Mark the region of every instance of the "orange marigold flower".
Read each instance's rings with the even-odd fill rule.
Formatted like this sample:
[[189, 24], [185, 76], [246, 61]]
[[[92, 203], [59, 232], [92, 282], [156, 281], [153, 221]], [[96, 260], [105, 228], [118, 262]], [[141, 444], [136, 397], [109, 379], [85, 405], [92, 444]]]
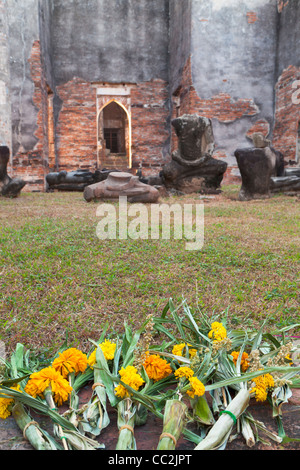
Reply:
[[170, 366], [167, 361], [163, 359], [158, 355], [148, 355], [143, 365], [147, 374], [150, 380], [151, 379], [152, 379], [156, 382], [165, 378], [169, 376], [172, 372], [172, 370]]
[[[248, 362], [249, 355], [245, 352], [243, 352], [241, 360], [241, 368], [242, 372], [246, 372], [249, 367], [249, 360]], [[233, 356], [233, 361], [236, 366], [239, 356], [240, 352], [234, 351], [231, 354], [232, 358]]]
[[59, 353], [59, 357], [54, 360], [52, 365], [55, 370], [59, 371], [61, 375], [66, 379], [70, 373], [75, 372], [76, 376], [79, 372], [83, 372], [86, 370], [88, 362], [86, 354], [83, 353], [79, 350], [75, 348], [70, 348], [63, 352], [64, 353]]
[[43, 397], [45, 390], [50, 387], [55, 401], [60, 407], [63, 402], [67, 400], [72, 388], [67, 380], [56, 370], [52, 367], [48, 367], [38, 372], [32, 374], [29, 379], [24, 391], [35, 398], [39, 396]]

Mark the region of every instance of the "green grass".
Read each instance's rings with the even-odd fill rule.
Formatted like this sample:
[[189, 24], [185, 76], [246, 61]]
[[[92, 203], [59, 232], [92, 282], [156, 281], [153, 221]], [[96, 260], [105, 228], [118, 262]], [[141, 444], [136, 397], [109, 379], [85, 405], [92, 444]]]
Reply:
[[[178, 304], [184, 296], [192, 306], [198, 305], [208, 316], [229, 309], [229, 318], [233, 325], [256, 327], [268, 317], [268, 327], [272, 329], [299, 322], [299, 199], [280, 195], [267, 200], [242, 203], [237, 200], [238, 187], [225, 187], [223, 195], [205, 203], [205, 243], [202, 251], [186, 251], [183, 240], [152, 240], [100, 241], [96, 236], [96, 204], [85, 204], [81, 193], [23, 194], [17, 200], [0, 199], [0, 338], [10, 350], [18, 341], [37, 351], [56, 350], [68, 336], [69, 343], [85, 350], [90, 348], [89, 338], [97, 340], [105, 323], [109, 321], [111, 333], [123, 330], [124, 321], [139, 327], [148, 313], [159, 314], [171, 296]], [[200, 201], [198, 197], [185, 196], [163, 201], [168, 203]]]

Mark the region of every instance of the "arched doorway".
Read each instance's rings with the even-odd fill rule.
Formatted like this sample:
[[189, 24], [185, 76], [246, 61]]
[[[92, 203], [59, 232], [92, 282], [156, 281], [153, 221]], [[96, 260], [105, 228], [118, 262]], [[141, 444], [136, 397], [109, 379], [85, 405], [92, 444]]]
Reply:
[[103, 106], [98, 115], [98, 166], [102, 168], [126, 170], [126, 169], [131, 168], [131, 122], [130, 115], [124, 106], [115, 100], [113, 100]]

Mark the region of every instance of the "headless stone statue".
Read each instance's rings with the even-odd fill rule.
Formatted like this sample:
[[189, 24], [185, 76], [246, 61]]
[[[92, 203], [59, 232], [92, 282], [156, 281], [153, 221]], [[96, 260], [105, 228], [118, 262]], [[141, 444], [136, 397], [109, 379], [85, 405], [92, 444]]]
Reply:
[[9, 198], [15, 198], [19, 196], [21, 191], [25, 186], [27, 182], [25, 182], [19, 178], [12, 178], [8, 176], [7, 171], [7, 166], [9, 161], [10, 153], [9, 148], [5, 146], [0, 146], [0, 195]]
[[82, 170], [78, 170], [69, 172], [63, 170], [58, 172], [49, 173], [46, 177], [48, 187], [48, 191], [58, 190], [59, 191], [76, 191], [83, 192], [86, 186], [92, 185], [93, 183], [104, 181], [112, 171], [117, 171], [115, 170], [97, 170], [93, 172], [86, 170]]
[[255, 133], [252, 137], [254, 148], [236, 149], [235, 154], [242, 179], [242, 186], [240, 191], [239, 198], [241, 201], [245, 201], [253, 199], [265, 198], [270, 196], [271, 188], [271, 179], [282, 175], [284, 171], [284, 161], [283, 154], [275, 150], [271, 145], [270, 141], [266, 139], [264, 135], [260, 133]]
[[172, 121], [172, 124], [176, 132], [178, 139], [178, 149], [172, 155], [172, 161], [163, 168], [162, 175], [163, 181], [166, 187], [176, 189], [184, 193], [203, 192], [215, 192], [219, 189], [228, 165], [224, 162], [213, 158], [213, 154], [215, 146], [211, 119], [195, 115], [184, 115]]

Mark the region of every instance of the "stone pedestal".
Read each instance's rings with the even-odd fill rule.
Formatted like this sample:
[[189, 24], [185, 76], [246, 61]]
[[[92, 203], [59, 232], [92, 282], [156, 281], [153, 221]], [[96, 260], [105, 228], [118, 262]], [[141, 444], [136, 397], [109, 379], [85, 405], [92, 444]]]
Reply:
[[140, 181], [138, 176], [134, 176], [129, 173], [119, 172], [117, 173], [113, 172], [108, 175], [108, 177], [105, 181], [88, 186], [84, 189], [84, 197], [87, 202], [90, 202], [94, 200], [104, 199], [111, 200], [117, 199], [121, 196], [126, 196], [129, 203], [156, 203], [158, 200], [160, 195], [158, 190], [152, 186], [145, 184]]

